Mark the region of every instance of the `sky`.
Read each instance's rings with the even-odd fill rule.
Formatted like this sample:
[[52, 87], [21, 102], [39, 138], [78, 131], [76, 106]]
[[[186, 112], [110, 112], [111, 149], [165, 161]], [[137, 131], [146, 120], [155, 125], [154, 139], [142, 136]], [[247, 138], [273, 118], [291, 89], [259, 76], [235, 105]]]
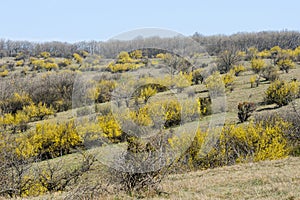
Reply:
[[282, 1], [272, 0], [251, 0], [247, 1], [229, 0], [186, 0], [182, 1], [170, 0], [128, 0], [124, 1], [110, 0], [107, 1], [95, 0], [0, 0], [0, 17], [1, 21], [0, 34], [0, 38], [4, 39], [38, 41], [38, 42], [51, 41], [59, 41], [72, 42], [96, 40], [97, 41], [106, 41], [126, 32], [146, 28], [156, 28], [170, 30], [187, 36], [192, 35], [196, 32], [205, 35], [225, 34], [228, 35], [240, 32], [247, 32], [291, 30], [300, 31], [299, 9], [300, 5], [300, 0], [286, 0]]

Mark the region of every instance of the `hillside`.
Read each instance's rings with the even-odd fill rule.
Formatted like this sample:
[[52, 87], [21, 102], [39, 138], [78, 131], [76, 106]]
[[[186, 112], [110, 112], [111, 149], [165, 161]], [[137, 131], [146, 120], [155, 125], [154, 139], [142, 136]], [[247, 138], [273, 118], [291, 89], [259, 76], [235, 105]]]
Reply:
[[[300, 200], [300, 172], [299, 168], [300, 164], [300, 158], [295, 158], [291, 157], [285, 159], [273, 161], [266, 161], [254, 163], [241, 164], [237, 165], [186, 173], [167, 176], [160, 186], [161, 195], [151, 194], [146, 194], [148, 199], [202, 199], [200, 200], [233, 199], [231, 200], [240, 199], [273, 200]], [[93, 199], [134, 199], [144, 197], [142, 196], [134, 196], [132, 197], [123, 193], [117, 194], [104, 195], [100, 194], [93, 195]], [[57, 194], [46, 195], [32, 199], [38, 200], [39, 199], [71, 199], [75, 197], [71, 195], [73, 193], [55, 193]], [[81, 199], [85, 199], [83, 196]]]
[[82, 50], [70, 55], [54, 55], [46, 51], [35, 54], [23, 51], [0, 59], [0, 180], [0, 196], [16, 198], [59, 199], [106, 199], [149, 198], [192, 199], [299, 199], [299, 170], [296, 166], [300, 163], [300, 114], [299, 106], [300, 98], [300, 46], [292, 49], [284, 49], [276, 46], [269, 49], [260, 50], [252, 46], [245, 51], [229, 48], [213, 56], [204, 51], [186, 52], [190, 57], [153, 48], [119, 52], [115, 59], [108, 58]]

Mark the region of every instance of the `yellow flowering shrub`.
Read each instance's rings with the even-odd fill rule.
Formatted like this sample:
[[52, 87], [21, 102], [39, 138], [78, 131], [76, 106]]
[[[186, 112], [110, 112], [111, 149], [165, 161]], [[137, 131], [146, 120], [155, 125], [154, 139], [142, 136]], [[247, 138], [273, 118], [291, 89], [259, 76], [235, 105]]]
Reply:
[[49, 52], [41, 52], [40, 55], [42, 57], [45, 59], [49, 58], [51, 55]]
[[22, 109], [24, 106], [32, 104], [33, 101], [32, 100], [28, 94], [24, 93], [18, 94], [20, 93], [14, 93], [10, 98], [4, 99], [0, 101], [0, 109], [2, 112], [3, 113], [10, 113], [15, 114], [18, 110], [22, 110]]
[[288, 70], [295, 68], [295, 63], [290, 59], [281, 59], [276, 63], [277, 65], [278, 67], [279, 65], [279, 69], [287, 73], [290, 71]]
[[257, 56], [263, 58], [270, 58], [272, 54], [271, 55], [271, 51], [265, 49], [265, 50], [262, 51], [257, 53]]
[[130, 63], [132, 62], [132, 58], [131, 60], [129, 53], [125, 51], [122, 51], [122, 53], [121, 51], [117, 57], [117, 63], [121, 63], [122, 64], [126, 63]]
[[18, 111], [16, 114], [7, 113], [2, 116], [0, 116], [0, 127], [2, 130], [9, 131], [14, 134], [26, 131], [28, 127], [27, 123], [30, 121], [29, 117], [23, 112], [22, 111]]
[[135, 50], [130, 53], [130, 57], [134, 59], [141, 59], [143, 57], [142, 52], [141, 50]]
[[121, 127], [119, 123], [114, 117], [112, 113], [110, 113], [104, 116], [99, 116], [98, 119], [100, 128], [101, 127], [103, 134], [102, 136], [109, 139], [110, 141], [115, 142], [119, 142], [121, 141], [123, 132], [122, 133]]
[[73, 56], [74, 60], [79, 64], [82, 64], [83, 60], [83, 59], [78, 53], [74, 53]]
[[165, 59], [166, 54], [160, 53], [156, 55], [156, 58], [163, 59]]
[[149, 107], [143, 107], [138, 110], [136, 111], [131, 111], [130, 114], [130, 118], [137, 124], [143, 126], [149, 126], [153, 125], [153, 123], [148, 111]]
[[20, 60], [15, 63], [17, 67], [18, 66], [23, 66], [24, 64], [24, 60]]
[[55, 63], [51, 60], [50, 59], [48, 63], [48, 61], [35, 59], [36, 60], [31, 61], [31, 64], [35, 70], [40, 70], [44, 69], [48, 71], [54, 70], [58, 70], [59, 69], [58, 64]]
[[191, 86], [193, 77], [192, 73], [185, 73], [181, 71], [174, 77], [173, 82], [176, 87], [177, 88], [181, 90], [181, 89]]
[[0, 75], [1, 77], [5, 77], [8, 76], [9, 72], [7, 69], [2, 70], [0, 71]]
[[154, 96], [157, 92], [157, 91], [156, 87], [146, 86], [148, 87], [143, 88], [140, 93], [140, 99], [141, 97], [146, 104], [148, 100], [151, 96]]
[[111, 98], [111, 94], [116, 87], [117, 86], [117, 82], [113, 80], [100, 80], [99, 82], [95, 83], [95, 85], [93, 88], [89, 89], [88, 93], [88, 97], [93, 100], [97, 103], [103, 103], [109, 101]]
[[222, 76], [223, 82], [225, 86], [225, 88], [228, 88], [233, 85], [233, 83], [236, 77], [235, 76], [235, 72], [234, 70], [230, 70], [230, 71]]
[[125, 72], [131, 70], [135, 70], [139, 68], [144, 66], [145, 65], [141, 63], [135, 64], [137, 63], [118, 63], [116, 64], [110, 63], [107, 68], [110, 72], [116, 73], [117, 72]]
[[69, 121], [69, 122], [57, 124], [58, 123], [42, 123], [36, 125], [35, 130], [31, 131], [27, 134], [22, 135], [16, 138], [16, 143], [18, 144], [16, 150], [17, 155], [22, 157], [27, 158], [34, 156], [38, 156], [43, 159], [51, 158], [70, 153], [71, 149], [81, 145], [83, 141], [82, 142], [82, 138], [76, 128], [74, 121]]
[[[279, 118], [275, 123], [263, 122], [244, 124], [240, 125], [227, 125], [221, 129], [208, 130], [204, 132], [199, 129], [196, 133], [193, 141], [192, 141], [190, 146], [182, 157], [182, 162], [186, 162], [188, 159], [189, 166], [195, 168], [211, 168], [226, 165], [230, 165], [241, 162], [246, 162], [278, 159], [283, 158], [289, 155], [290, 149], [287, 139], [285, 137], [285, 133], [291, 125]], [[172, 138], [168, 140], [172, 147], [175, 148], [182, 143], [184, 139], [177, 141], [176, 138]]]
[[296, 81], [288, 82], [284, 81], [276, 80], [269, 86], [265, 93], [266, 95], [265, 100], [269, 103], [275, 103], [279, 106], [283, 106], [286, 105], [294, 99], [300, 96], [300, 83]]
[[23, 112], [29, 117], [31, 121], [42, 120], [47, 116], [52, 115], [54, 114], [54, 110], [51, 106], [48, 108], [45, 103], [44, 105], [41, 101], [38, 105], [33, 104], [33, 103], [27, 106], [24, 106], [23, 108]]
[[240, 74], [241, 73], [247, 70], [246, 69], [244, 66], [245, 65], [240, 65], [242, 64], [238, 65], [235, 65], [233, 68], [233, 70], [235, 74], [235, 76], [239, 76]]
[[262, 59], [257, 59], [255, 58], [251, 60], [251, 66], [252, 70], [256, 73], [260, 73], [266, 66], [266, 64], [264, 60]]

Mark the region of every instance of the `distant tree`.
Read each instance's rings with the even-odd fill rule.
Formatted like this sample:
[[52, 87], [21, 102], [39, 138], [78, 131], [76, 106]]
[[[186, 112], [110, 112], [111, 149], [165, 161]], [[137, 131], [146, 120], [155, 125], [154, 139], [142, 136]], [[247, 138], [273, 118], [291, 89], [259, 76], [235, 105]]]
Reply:
[[221, 74], [229, 72], [233, 67], [235, 65], [241, 60], [241, 56], [238, 51], [234, 48], [232, 48], [224, 51], [218, 56], [217, 63], [218, 68]]

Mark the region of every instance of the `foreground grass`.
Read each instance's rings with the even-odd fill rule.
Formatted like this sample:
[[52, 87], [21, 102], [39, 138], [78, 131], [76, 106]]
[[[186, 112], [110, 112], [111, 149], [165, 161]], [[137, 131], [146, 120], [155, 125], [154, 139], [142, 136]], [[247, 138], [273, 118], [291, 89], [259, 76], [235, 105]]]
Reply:
[[268, 161], [231, 166], [195, 172], [179, 175], [174, 175], [170, 176], [163, 182], [162, 186], [163, 190], [169, 194], [168, 198], [173, 199], [281, 199], [300, 199], [300, 172], [299, 168], [300, 162], [300, 158], [289, 158], [281, 160], [273, 161]]
[[[169, 175], [161, 184], [160, 190], [162, 194], [144, 194], [143, 197], [147, 199], [199, 199], [203, 200], [228, 199], [265, 199], [280, 200], [284, 199], [289, 200], [300, 200], [300, 172], [299, 168], [300, 164], [300, 157], [291, 157], [285, 159], [273, 161], [266, 161], [255, 163], [250, 163], [205, 170], [180, 174]], [[98, 191], [97, 195], [92, 198], [97, 199], [135, 199], [138, 197], [134, 195], [130, 196], [122, 192], [115, 194], [105, 194], [105, 195]], [[50, 194], [33, 198], [34, 199], [65, 199], [74, 198], [74, 196], [70, 195], [73, 191]], [[91, 199], [87, 197], [75, 198], [78, 199]], [[94, 174], [94, 178], [100, 177]], [[90, 180], [85, 183], [89, 184]]]

